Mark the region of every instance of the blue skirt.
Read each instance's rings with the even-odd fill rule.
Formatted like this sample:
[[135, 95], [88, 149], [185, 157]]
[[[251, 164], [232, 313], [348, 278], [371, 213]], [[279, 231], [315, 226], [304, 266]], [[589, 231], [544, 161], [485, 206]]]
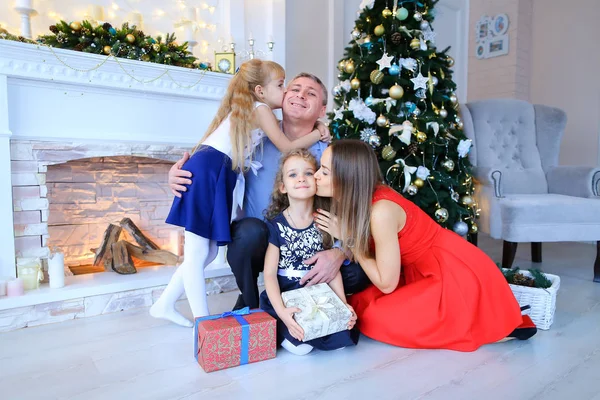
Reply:
[[[306, 342], [302, 342], [292, 337], [286, 325], [280, 320], [271, 303], [265, 289], [260, 296], [260, 308], [266, 312], [277, 320], [277, 342], [279, 346], [284, 339], [286, 339], [296, 346], [300, 344], [308, 344], [320, 350], [333, 350], [358, 344], [360, 334], [356, 324], [352, 330], [346, 330], [322, 337], [313, 339]], [[278, 275], [278, 280], [281, 292], [297, 289], [302, 287], [298, 281], [289, 279]]]
[[192, 184], [187, 187], [187, 191], [182, 193], [181, 198], [175, 197], [170, 212], [165, 222], [182, 227], [187, 231], [208, 239], [217, 241], [219, 247], [231, 242], [230, 225], [232, 213], [233, 193], [238, 175], [232, 169], [232, 160], [225, 154], [209, 146], [201, 146], [181, 168], [192, 173]]

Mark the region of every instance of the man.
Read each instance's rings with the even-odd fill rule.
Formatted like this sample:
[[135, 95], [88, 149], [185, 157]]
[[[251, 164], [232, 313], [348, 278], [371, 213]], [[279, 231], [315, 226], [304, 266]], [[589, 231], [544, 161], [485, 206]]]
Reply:
[[[263, 213], [269, 202], [279, 164], [281, 153], [266, 137], [263, 143], [263, 150], [257, 153], [255, 159], [263, 165], [256, 175], [251, 172], [246, 175], [246, 182], [244, 206], [245, 218], [232, 223], [232, 241], [228, 246], [227, 258], [241, 293], [233, 310], [248, 306], [256, 309], [259, 305], [259, 293], [257, 285], [257, 277], [264, 267], [264, 259], [268, 243], [268, 231], [263, 219]], [[312, 74], [301, 73], [291, 81], [284, 96], [282, 130], [289, 140], [294, 140], [313, 131], [316, 121], [325, 115], [327, 100], [327, 91], [321, 80]], [[358, 264], [348, 263], [342, 268], [345, 257], [340, 249], [336, 248], [319, 252], [304, 263], [314, 265], [313, 269], [301, 280], [301, 284], [311, 285], [323, 282], [330, 282], [341, 268], [342, 275], [346, 292], [354, 293], [364, 289], [369, 282], [366, 276]], [[180, 197], [179, 191], [187, 191], [185, 185], [191, 184], [191, 172], [180, 169], [190, 156], [187, 152], [169, 171], [169, 184], [174, 194]], [[318, 161], [327, 144], [319, 141], [309, 149]]]

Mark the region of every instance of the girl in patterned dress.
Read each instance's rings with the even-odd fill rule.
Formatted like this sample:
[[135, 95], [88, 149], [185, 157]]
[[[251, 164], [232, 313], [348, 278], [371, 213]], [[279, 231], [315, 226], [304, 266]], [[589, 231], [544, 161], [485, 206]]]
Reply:
[[[313, 221], [316, 187], [314, 175], [318, 167], [317, 161], [309, 151], [303, 149], [290, 152], [282, 158], [275, 182], [270, 206], [266, 212], [267, 224], [269, 231], [269, 244], [265, 258], [264, 279], [266, 290], [260, 295], [260, 308], [278, 320], [277, 330], [278, 342], [287, 350], [298, 355], [308, 354], [314, 347], [323, 350], [333, 350], [356, 344], [358, 340], [358, 331], [353, 328], [356, 322], [354, 310], [348, 305], [353, 315], [347, 330], [302, 343], [304, 332], [294, 319], [293, 314], [302, 311], [297, 307], [285, 308], [280, 293], [302, 287], [298, 281], [313, 267], [302, 263], [318, 252], [324, 250], [324, 244], [331, 246], [331, 238], [317, 229]], [[343, 302], [347, 304], [340, 272], [329, 284], [331, 288]]]
[[238, 217], [243, 201], [245, 183], [243, 174], [251, 169], [261, 168], [252, 159], [254, 151], [266, 135], [279, 150], [283, 151], [310, 146], [321, 139], [327, 141], [330, 136], [325, 126], [316, 128], [309, 134], [293, 141], [288, 140], [281, 130], [272, 110], [281, 108], [283, 103], [285, 74], [283, 68], [275, 62], [253, 59], [243, 64], [231, 81], [216, 115], [203, 138], [195, 148], [191, 157], [182, 168], [191, 172], [194, 178], [193, 182], [180, 196], [175, 198], [166, 222], [185, 228], [184, 259], [161, 296], [149, 312], [152, 316], [169, 320], [183, 326], [191, 327], [192, 323], [175, 310], [175, 303], [185, 290], [194, 318], [208, 315], [204, 273], [204, 268], [214, 260], [219, 246], [225, 245], [231, 241], [230, 223]]

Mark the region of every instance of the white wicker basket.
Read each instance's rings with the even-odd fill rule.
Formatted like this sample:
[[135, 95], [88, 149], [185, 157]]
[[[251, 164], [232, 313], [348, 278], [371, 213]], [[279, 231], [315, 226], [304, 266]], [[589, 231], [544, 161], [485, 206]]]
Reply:
[[[556, 297], [560, 284], [560, 277], [555, 275], [543, 273], [552, 283], [551, 287], [546, 289], [529, 287], [510, 284], [511, 289], [517, 300], [520, 306], [530, 305], [529, 315], [538, 328], [544, 330], [548, 330], [553, 322], [556, 305]], [[519, 272], [526, 276], [531, 277], [531, 273], [526, 270], [520, 270]]]

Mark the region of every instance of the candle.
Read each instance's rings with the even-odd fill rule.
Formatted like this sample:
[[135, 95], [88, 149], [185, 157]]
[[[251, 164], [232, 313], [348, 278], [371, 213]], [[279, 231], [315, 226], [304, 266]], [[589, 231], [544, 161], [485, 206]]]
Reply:
[[33, 4], [32, 6], [33, 1], [31, 0], [17, 0], [15, 4], [15, 8], [32, 9], [33, 9]]
[[11, 297], [23, 295], [24, 294], [24, 290], [23, 281], [20, 277], [15, 279], [7, 282], [7, 296]]
[[98, 21], [104, 21], [104, 10], [102, 6], [100, 5], [91, 5], [88, 12], [92, 19]]
[[143, 17], [141, 13], [137, 12], [133, 12], [132, 14], [131, 12], [130, 19], [131, 25], [135, 25], [139, 30], [143, 29]]
[[22, 279], [23, 286], [25, 290], [30, 290], [39, 288], [39, 283], [42, 277], [43, 280], [43, 273], [40, 267], [39, 259], [34, 260], [26, 262], [17, 266], [18, 274], [17, 272], [18, 277]]
[[249, 36], [249, 40], [253, 40], [253, 34], [250, 30]]
[[49, 284], [50, 288], [59, 288], [63, 287], [65, 283], [64, 278], [64, 254], [59, 252], [58, 252], [51, 255], [48, 260], [48, 264]]
[[7, 285], [7, 281], [5, 280], [0, 279], [0, 296], [4, 296], [6, 295]]

